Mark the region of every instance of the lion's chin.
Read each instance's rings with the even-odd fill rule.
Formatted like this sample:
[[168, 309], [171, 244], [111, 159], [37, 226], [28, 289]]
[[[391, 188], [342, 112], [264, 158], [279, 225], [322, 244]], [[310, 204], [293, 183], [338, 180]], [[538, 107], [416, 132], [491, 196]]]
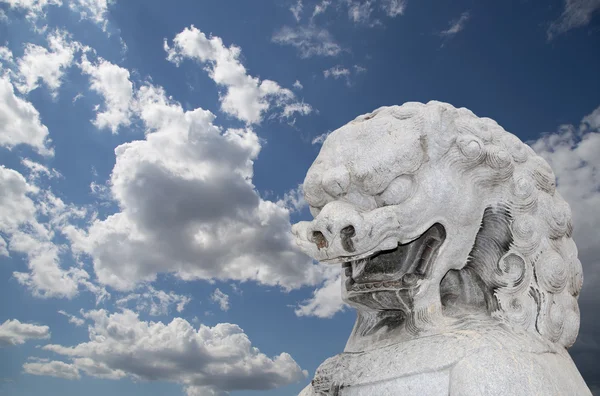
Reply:
[[414, 288], [419, 282], [430, 274], [439, 249], [445, 240], [446, 234], [444, 227], [437, 222], [420, 236], [412, 241], [404, 244], [400, 244], [395, 248], [391, 250], [378, 251], [368, 257], [357, 260], [346, 262], [342, 265], [346, 279], [345, 286], [348, 298], [354, 294], [361, 294], [378, 292], [387, 290], [392, 291], [408, 290]]

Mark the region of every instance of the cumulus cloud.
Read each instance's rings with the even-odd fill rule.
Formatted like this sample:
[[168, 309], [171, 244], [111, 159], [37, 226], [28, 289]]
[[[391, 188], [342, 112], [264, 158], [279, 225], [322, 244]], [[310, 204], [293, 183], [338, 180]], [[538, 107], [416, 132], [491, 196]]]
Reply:
[[51, 156], [54, 154], [53, 150], [50, 146], [51, 142], [48, 129], [40, 120], [40, 115], [36, 108], [29, 102], [15, 95], [14, 87], [8, 75], [0, 76], [0, 145], [10, 149], [16, 146], [23, 144], [29, 145], [42, 155]]
[[186, 305], [191, 301], [191, 297], [178, 294], [172, 291], [168, 292], [156, 289], [150, 285], [145, 285], [139, 293], [131, 293], [124, 297], [117, 300], [116, 304], [121, 307], [125, 307], [131, 302], [135, 302], [136, 308], [139, 311], [146, 311], [152, 316], [168, 315], [171, 310], [171, 306], [174, 306], [176, 311], [180, 314], [184, 310]]
[[[221, 38], [214, 36], [208, 37], [202, 32], [193, 26], [186, 28], [173, 39], [173, 47], [169, 47], [167, 40], [163, 41], [168, 60], [178, 65], [185, 57], [205, 64], [210, 77], [220, 86], [225, 87], [226, 91], [220, 98], [222, 111], [250, 124], [260, 123], [264, 113], [273, 107], [281, 108], [295, 103], [295, 94], [290, 90], [282, 87], [273, 80], [261, 80], [248, 74], [246, 69], [239, 60], [241, 49], [233, 45], [229, 47], [225, 46]], [[310, 106], [306, 105], [302, 108], [310, 111]], [[289, 111], [283, 116], [289, 116]]]
[[123, 144], [115, 149], [116, 161], [110, 180], [111, 191], [121, 211], [102, 219], [96, 219], [87, 230], [72, 228], [66, 232], [76, 252], [90, 254], [98, 281], [121, 290], [129, 290], [142, 281], [153, 281], [158, 273], [173, 273], [182, 279], [213, 279], [243, 281], [252, 280], [265, 285], [278, 285], [287, 289], [319, 283], [323, 269], [297, 250], [290, 231], [289, 211], [273, 202], [261, 199], [252, 183], [253, 164], [261, 148], [258, 136], [250, 129], [221, 129], [213, 124], [215, 115], [200, 108], [185, 112], [180, 105], [167, 97], [162, 89], [152, 86], [143, 86], [136, 96], [136, 110], [147, 129], [144, 139]]
[[50, 337], [50, 331], [48, 326], [43, 326], [25, 323], [21, 323], [18, 319], [9, 319], [0, 325], [0, 347], [13, 346], [22, 344], [31, 339], [46, 339]]
[[338, 312], [342, 311], [348, 306], [342, 301], [341, 294], [341, 277], [339, 267], [332, 267], [328, 273], [328, 278], [323, 285], [314, 291], [312, 297], [298, 305], [294, 312], [298, 316], [313, 316], [321, 318], [331, 318]]
[[77, 42], [71, 41], [68, 34], [63, 31], [57, 30], [47, 36], [48, 48], [30, 43], [26, 44], [23, 56], [17, 60], [18, 78], [16, 82], [16, 86], [19, 91], [26, 94], [39, 87], [39, 82], [42, 81], [48, 88], [51, 92], [53, 96], [57, 96], [57, 92], [62, 83], [62, 78], [66, 69], [73, 64], [75, 52], [83, 47]]
[[[91, 20], [100, 26], [106, 32], [108, 7], [115, 0], [66, 0], [65, 2], [73, 12], [79, 13], [81, 19], [87, 19]], [[33, 23], [45, 18], [47, 10], [49, 6], [63, 6], [63, 0], [0, 0], [0, 4], [3, 3], [7, 4], [11, 9], [18, 10], [25, 13], [27, 19]], [[46, 27], [39, 27], [38, 31], [44, 31]]]
[[133, 312], [128, 310], [110, 314], [104, 310], [95, 310], [83, 314], [95, 324], [89, 326], [89, 341], [73, 346], [47, 345], [42, 348], [67, 357], [73, 362], [65, 365], [95, 377], [115, 379], [127, 376], [135, 380], [161, 380], [182, 384], [189, 394], [216, 394], [239, 390], [266, 390], [286, 385], [304, 379], [307, 375], [287, 352], [270, 358], [251, 345], [250, 340], [240, 327], [234, 324], [220, 323], [213, 327], [202, 325], [197, 329], [184, 319], [176, 318], [169, 323], [143, 321]]
[[59, 361], [45, 361], [41, 360], [41, 361], [28, 362], [23, 365], [23, 369], [25, 373], [33, 375], [45, 376], [49, 376], [71, 380], [78, 379], [80, 378], [79, 372], [75, 365], [69, 364]]
[[466, 24], [470, 18], [470, 12], [467, 11], [462, 13], [460, 17], [450, 22], [449, 28], [441, 32], [440, 34], [445, 37], [452, 37], [464, 29]]
[[223, 311], [228, 311], [230, 306], [229, 305], [229, 296], [221, 291], [218, 287], [213, 293], [211, 296], [211, 300], [219, 305], [220, 309]]
[[278, 44], [285, 45], [289, 45], [295, 47], [299, 53], [300, 57], [307, 58], [314, 56], [338, 56], [342, 51], [342, 47], [338, 44], [330, 33], [325, 29], [319, 28], [311, 24], [308, 26], [298, 26], [294, 27], [284, 26], [272, 36], [272, 41]]
[[71, 0], [69, 5], [70, 9], [79, 14], [81, 19], [87, 19], [91, 20], [100, 26], [105, 32], [106, 30], [108, 21], [107, 18], [108, 8], [115, 0]]
[[588, 25], [592, 18], [600, 9], [600, 0], [564, 0], [564, 9], [559, 19], [551, 23], [547, 31], [547, 36], [548, 40], [552, 40], [555, 37], [570, 30]]
[[[8, 252], [26, 255], [29, 272], [14, 272], [13, 275], [18, 282], [28, 287], [38, 297], [73, 297], [77, 294], [79, 284], [92, 287], [87, 272], [79, 267], [65, 269], [60, 266], [62, 247], [53, 242], [55, 232], [65, 225], [70, 219], [83, 216], [83, 212], [67, 204], [48, 191], [42, 190], [30, 183], [19, 173], [0, 165], [0, 230], [8, 240]], [[39, 222], [37, 217], [43, 217], [49, 219], [46, 223]], [[94, 289], [95, 292], [101, 293], [100, 289]]]
[[25, 12], [28, 19], [34, 22], [41, 18], [45, 17], [46, 8], [51, 5], [62, 6], [62, 0], [0, 0], [0, 3], [8, 4], [10, 8], [19, 10]]
[[92, 121], [95, 126], [100, 129], [109, 128], [113, 134], [116, 134], [120, 126], [129, 126], [131, 123], [132, 112], [131, 107], [133, 103], [133, 85], [130, 79], [130, 74], [128, 70], [117, 65], [111, 63], [101, 58], [94, 64], [89, 61], [84, 54], [80, 66], [83, 73], [89, 75], [90, 79], [90, 88], [104, 98], [104, 102], [103, 111], [98, 111], [100, 107], [96, 108], [97, 111], [95, 120]]

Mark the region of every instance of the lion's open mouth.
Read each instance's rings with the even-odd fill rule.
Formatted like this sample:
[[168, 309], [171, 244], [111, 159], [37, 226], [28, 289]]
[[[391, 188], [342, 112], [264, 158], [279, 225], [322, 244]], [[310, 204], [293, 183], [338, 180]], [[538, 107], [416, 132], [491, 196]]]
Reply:
[[391, 289], [410, 288], [416, 285], [419, 280], [427, 276], [430, 271], [438, 251], [445, 239], [446, 233], [444, 227], [437, 222], [418, 238], [405, 244], [400, 244], [395, 249], [377, 252], [369, 257], [344, 263], [346, 279], [346, 290], [354, 292], [365, 292], [384, 289]]

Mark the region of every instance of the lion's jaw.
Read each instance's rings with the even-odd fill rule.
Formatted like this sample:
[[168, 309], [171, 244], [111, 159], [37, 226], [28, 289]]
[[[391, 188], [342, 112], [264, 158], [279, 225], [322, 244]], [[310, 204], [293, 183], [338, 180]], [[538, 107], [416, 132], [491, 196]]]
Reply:
[[365, 258], [345, 262], [342, 266], [342, 296], [345, 302], [358, 308], [377, 311], [393, 310], [402, 312], [402, 316], [407, 316], [412, 310], [412, 298], [423, 281], [431, 276], [439, 250], [446, 238], [446, 231], [440, 223], [436, 223], [418, 237], [407, 243], [398, 243], [395, 248], [388, 250], [381, 250]]

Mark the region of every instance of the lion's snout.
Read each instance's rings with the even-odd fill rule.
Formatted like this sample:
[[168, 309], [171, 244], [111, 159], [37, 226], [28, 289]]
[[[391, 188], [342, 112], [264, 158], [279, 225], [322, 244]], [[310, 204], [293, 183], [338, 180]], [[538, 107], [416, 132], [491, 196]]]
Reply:
[[340, 257], [351, 256], [360, 249], [361, 241], [369, 233], [363, 214], [356, 207], [348, 203], [340, 201], [334, 201], [325, 205], [317, 217], [311, 222], [301, 222], [294, 226], [294, 232], [298, 245], [308, 254], [318, 260], [328, 261]]

